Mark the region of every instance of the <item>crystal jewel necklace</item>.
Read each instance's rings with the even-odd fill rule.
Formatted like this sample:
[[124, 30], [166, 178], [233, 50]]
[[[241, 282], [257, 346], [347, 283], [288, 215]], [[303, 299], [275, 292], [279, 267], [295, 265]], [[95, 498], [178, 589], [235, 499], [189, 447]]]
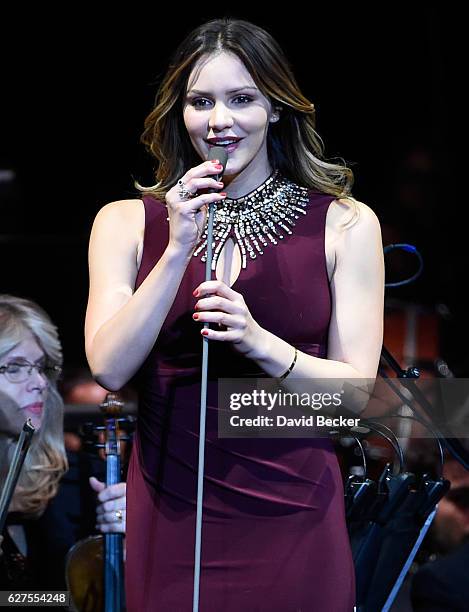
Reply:
[[[278, 245], [278, 239], [284, 239], [284, 233], [289, 235], [293, 233], [290, 228], [294, 226], [300, 214], [306, 215], [305, 208], [309, 201], [307, 188], [302, 187], [283, 177], [276, 170], [262, 185], [245, 196], [237, 199], [226, 199], [216, 205], [214, 214], [212, 271], [216, 269], [218, 258], [227, 239], [233, 230], [242, 258], [242, 268], [246, 270], [248, 257], [252, 259], [264, 254], [263, 248], [269, 244]], [[193, 254], [196, 258], [203, 250], [204, 252], [200, 259], [204, 263], [207, 258], [207, 242], [208, 220], [199, 242]]]

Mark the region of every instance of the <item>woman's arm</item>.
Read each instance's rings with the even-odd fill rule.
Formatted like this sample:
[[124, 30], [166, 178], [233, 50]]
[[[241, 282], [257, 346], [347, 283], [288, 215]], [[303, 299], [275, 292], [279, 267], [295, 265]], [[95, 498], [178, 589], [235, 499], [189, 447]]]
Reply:
[[[134, 375], [150, 352], [173, 303], [187, 266], [205, 225], [208, 204], [225, 199], [226, 193], [202, 193], [189, 199], [184, 198], [177, 184], [166, 195], [166, 203], [169, 222], [169, 240], [163, 255], [136, 291], [134, 290], [138, 269], [137, 256], [138, 246], [142, 244], [145, 225], [144, 208], [140, 200], [130, 200], [110, 203], [97, 214], [91, 233], [89, 252], [90, 286], [85, 326], [85, 347], [89, 364], [95, 379], [107, 389], [118, 390]], [[193, 193], [209, 189], [220, 189], [221, 185], [211, 176], [219, 173], [221, 169], [217, 161], [208, 161], [188, 170], [182, 179], [187, 189]]]
[[96, 380], [107, 389], [118, 390], [134, 375], [151, 350], [174, 300], [182, 278], [190, 258], [190, 253], [167, 247], [161, 258], [134, 294], [134, 288], [138, 270], [137, 261], [137, 248], [143, 238], [144, 224], [144, 210], [142, 202], [138, 200], [112, 202], [101, 209], [96, 218], [91, 233], [89, 252], [90, 285], [85, 327], [85, 347], [90, 368]]
[[[337, 216], [335, 231], [338, 235], [335, 244], [336, 266], [331, 280], [332, 310], [329, 330], [327, 359], [317, 358], [298, 351], [297, 361], [293, 370], [286, 380], [298, 378], [375, 378], [379, 362], [383, 336], [384, 298], [384, 266], [382, 242], [379, 221], [371, 209], [359, 201], [359, 219], [350, 227], [340, 228], [342, 214]], [[281, 376], [291, 364], [294, 354], [294, 347], [263, 329], [262, 338], [248, 355], [253, 359], [271, 376]]]

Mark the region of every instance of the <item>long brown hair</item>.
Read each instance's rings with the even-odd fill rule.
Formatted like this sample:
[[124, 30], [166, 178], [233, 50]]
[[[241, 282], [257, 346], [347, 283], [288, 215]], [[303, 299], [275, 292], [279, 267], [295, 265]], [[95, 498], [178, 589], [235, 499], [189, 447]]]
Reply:
[[[34, 435], [15, 492], [15, 500], [23, 513], [37, 515], [43, 512], [49, 500], [56, 495], [61, 477], [68, 468], [63, 435], [63, 420], [64, 404], [56, 386], [56, 380], [51, 377], [45, 404], [44, 418], [40, 428]], [[9, 295], [0, 295], [0, 360], [31, 333], [44, 352], [48, 363], [52, 365], [62, 365], [62, 351], [56, 327], [45, 312], [36, 304], [29, 300]], [[7, 428], [0, 432], [0, 488], [3, 484], [14, 450], [19, 432]]]
[[224, 51], [236, 55], [243, 63], [262, 93], [271, 100], [272, 105], [281, 109], [280, 120], [269, 126], [267, 145], [270, 164], [292, 181], [309, 188], [340, 197], [350, 196], [354, 173], [346, 165], [327, 162], [323, 156], [323, 143], [315, 128], [315, 107], [301, 92], [282, 49], [269, 33], [250, 22], [229, 18], [224, 18], [211, 21], [200, 26], [190, 33], [175, 52], [168, 70], [159, 87], [154, 108], [147, 117], [141, 140], [156, 160], [155, 185], [151, 187], [136, 186], [143, 192], [149, 192], [163, 200], [166, 193], [189, 168], [200, 163], [183, 123], [183, 106], [188, 80], [192, 70], [199, 60]]

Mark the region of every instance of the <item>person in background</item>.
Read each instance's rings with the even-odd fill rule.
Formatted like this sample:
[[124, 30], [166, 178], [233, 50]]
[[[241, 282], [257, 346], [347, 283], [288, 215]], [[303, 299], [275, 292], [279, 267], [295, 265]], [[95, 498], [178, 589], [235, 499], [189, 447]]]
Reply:
[[[10, 507], [2, 543], [2, 564], [0, 570], [0, 584], [7, 589], [19, 588], [56, 589], [65, 588], [64, 564], [66, 552], [76, 540], [94, 531], [95, 523], [101, 532], [125, 532], [125, 502], [126, 484], [121, 483], [106, 488], [103, 482], [94, 477], [89, 477], [89, 483], [83, 483], [77, 474], [84, 474], [87, 470], [77, 470], [77, 463], [84, 463], [73, 452], [68, 455], [64, 447], [63, 424], [64, 403], [56, 387], [62, 364], [62, 349], [56, 328], [46, 313], [33, 301], [9, 295], [0, 295], [0, 488], [4, 484], [10, 462], [24, 422], [29, 418], [36, 429]], [[89, 517], [87, 521], [82, 518], [85, 513]]]

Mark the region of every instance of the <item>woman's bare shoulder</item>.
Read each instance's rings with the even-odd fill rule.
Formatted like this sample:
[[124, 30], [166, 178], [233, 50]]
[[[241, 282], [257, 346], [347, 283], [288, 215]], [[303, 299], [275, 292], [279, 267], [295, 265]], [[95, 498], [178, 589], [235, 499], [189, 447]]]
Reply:
[[328, 229], [335, 233], [340, 234], [347, 230], [353, 230], [353, 234], [361, 234], [362, 232], [379, 230], [380, 224], [377, 215], [370, 206], [354, 198], [339, 198], [332, 201], [327, 214], [327, 221]]
[[367, 251], [367, 246], [373, 243], [375, 250], [381, 246], [381, 230], [378, 218], [370, 206], [354, 198], [341, 198], [332, 201], [327, 212], [325, 239], [326, 257], [330, 281], [335, 271], [337, 263], [344, 255], [350, 259], [353, 252], [359, 257], [364, 255]]
[[142, 200], [138, 199], [127, 199], [110, 202], [101, 207], [96, 216], [96, 220], [109, 222], [112, 223], [126, 223], [131, 222], [135, 223], [144, 219], [144, 205]]
[[98, 212], [95, 219], [93, 229], [94, 231], [99, 230], [106, 232], [118, 233], [120, 238], [135, 236], [139, 241], [143, 234], [145, 225], [145, 213], [143, 201], [138, 199], [123, 200], [113, 201], [104, 205]]
[[108, 250], [111, 245], [115, 254], [117, 250], [127, 253], [131, 253], [138, 266], [140, 262], [143, 245], [145, 226], [145, 211], [143, 201], [138, 199], [117, 200], [106, 204], [98, 211], [94, 221], [90, 239], [91, 253], [97, 252], [100, 258], [102, 254], [102, 248]]

